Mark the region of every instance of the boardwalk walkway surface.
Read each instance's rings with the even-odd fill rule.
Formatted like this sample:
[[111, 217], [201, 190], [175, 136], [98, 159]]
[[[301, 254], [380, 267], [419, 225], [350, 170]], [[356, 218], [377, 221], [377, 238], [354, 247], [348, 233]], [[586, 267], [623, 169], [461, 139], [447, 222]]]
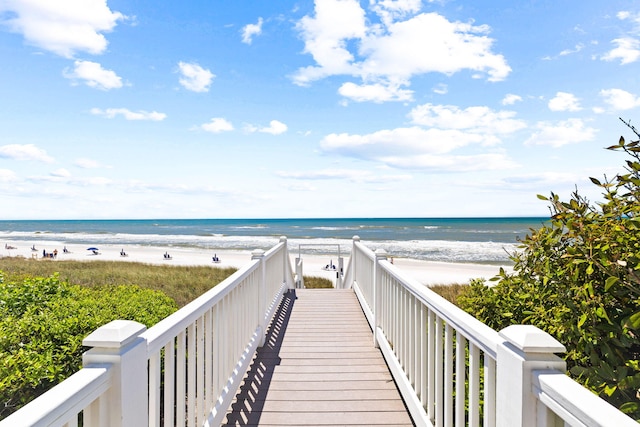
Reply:
[[412, 422], [389, 371], [379, 350], [373, 347], [371, 331], [353, 291], [349, 290], [305, 289], [287, 293], [268, 331], [266, 344], [258, 351], [223, 425], [240, 426], [307, 426], [356, 425], [413, 426]]

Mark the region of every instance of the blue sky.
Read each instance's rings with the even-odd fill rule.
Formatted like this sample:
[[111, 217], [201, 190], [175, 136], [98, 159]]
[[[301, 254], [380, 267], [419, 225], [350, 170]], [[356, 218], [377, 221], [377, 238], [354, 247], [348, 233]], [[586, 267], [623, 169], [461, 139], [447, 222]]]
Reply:
[[625, 156], [602, 149], [632, 134], [618, 119], [640, 120], [640, 1], [421, 1], [417, 0], [211, 1], [0, 0], [0, 219], [352, 217], [547, 216], [548, 206], [535, 196], [553, 191], [566, 199], [575, 188], [596, 201], [599, 193], [587, 178], [620, 173]]

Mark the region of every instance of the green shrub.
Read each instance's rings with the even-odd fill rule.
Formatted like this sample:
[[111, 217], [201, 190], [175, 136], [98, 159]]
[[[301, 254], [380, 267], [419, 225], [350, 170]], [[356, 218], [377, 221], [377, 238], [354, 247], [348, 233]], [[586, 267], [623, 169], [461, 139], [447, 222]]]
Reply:
[[459, 299], [461, 307], [497, 330], [512, 324], [533, 324], [548, 332], [567, 347], [566, 361], [571, 374], [596, 393], [636, 419], [640, 419], [640, 340], [640, 149], [640, 141], [628, 143], [621, 137], [620, 142], [608, 149], [624, 151], [630, 158], [626, 163], [626, 173], [604, 182], [591, 177], [592, 183], [603, 190], [604, 202], [594, 205], [575, 191], [568, 202], [561, 201], [553, 192], [550, 197], [538, 196], [550, 203], [551, 221], [522, 240], [520, 249], [511, 257], [515, 263], [513, 274], [501, 273], [494, 287], [488, 287], [481, 281], [474, 282]]
[[75, 372], [81, 367], [83, 350], [82, 340], [97, 327], [116, 319], [135, 320], [149, 327], [176, 310], [175, 302], [162, 293], [130, 285], [126, 286], [82, 287], [60, 281], [58, 274], [47, 278], [23, 278], [19, 280], [8, 279], [0, 270], [0, 404], [0, 418], [5, 417]]

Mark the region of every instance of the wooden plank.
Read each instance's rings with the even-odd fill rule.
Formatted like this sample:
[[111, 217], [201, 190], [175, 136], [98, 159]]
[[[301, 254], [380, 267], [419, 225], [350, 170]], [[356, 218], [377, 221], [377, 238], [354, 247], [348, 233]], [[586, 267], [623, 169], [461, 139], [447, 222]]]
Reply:
[[259, 349], [227, 416], [224, 425], [263, 426], [295, 426], [360, 425], [409, 426], [413, 425], [391, 375], [379, 350], [373, 347], [371, 330], [352, 290], [296, 290], [295, 294], [287, 294], [269, 329], [265, 346]]

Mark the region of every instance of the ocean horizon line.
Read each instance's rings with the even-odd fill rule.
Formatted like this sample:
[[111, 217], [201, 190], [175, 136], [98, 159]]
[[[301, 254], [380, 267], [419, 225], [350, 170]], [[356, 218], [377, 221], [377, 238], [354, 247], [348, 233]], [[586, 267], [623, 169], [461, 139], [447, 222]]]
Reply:
[[525, 220], [532, 219], [536, 220], [541, 219], [549, 220], [551, 216], [533, 215], [497, 216], [395, 216], [365, 217], [358, 216], [352, 217], [339, 217], [335, 216], [327, 217], [209, 217], [169, 218], [171, 217], [155, 218], [40, 218], [0, 219], [0, 222], [27, 221], [41, 221], [45, 222], [52, 221], [182, 221], [229, 220], [247, 221], [268, 220], [279, 221], [302, 220], [472, 220], [493, 219], [497, 220], [504, 219], [520, 219]]

